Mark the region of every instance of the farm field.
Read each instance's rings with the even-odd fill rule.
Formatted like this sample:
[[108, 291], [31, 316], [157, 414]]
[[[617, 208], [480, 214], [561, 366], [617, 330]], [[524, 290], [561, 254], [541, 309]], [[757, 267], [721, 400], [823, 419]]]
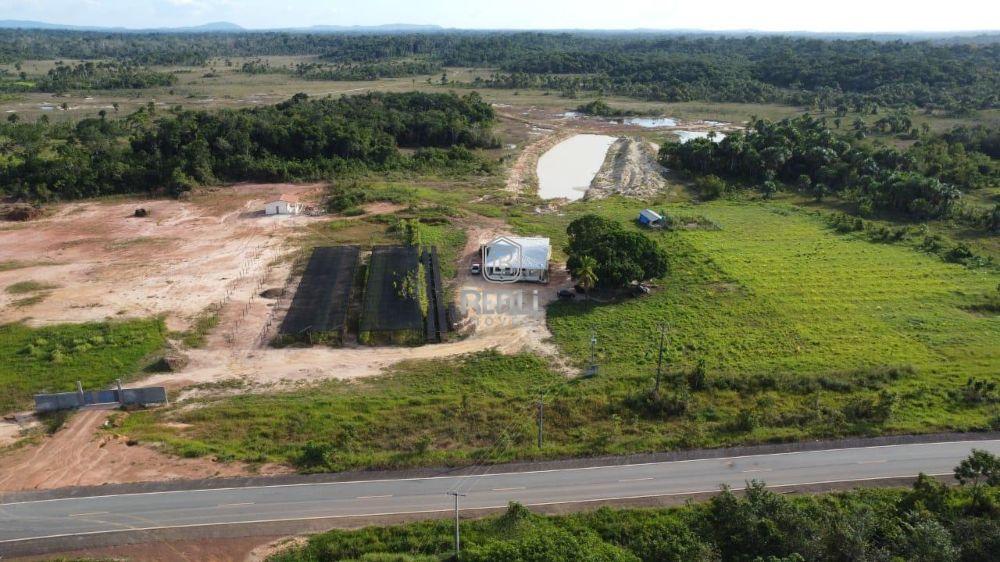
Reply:
[[[578, 367], [587, 362], [591, 330], [597, 335], [600, 376], [588, 379], [564, 379], [538, 358], [488, 355], [401, 364], [382, 377], [349, 384], [325, 384], [292, 393], [202, 400], [194, 410], [149, 412], [127, 418], [121, 431], [142, 441], [165, 442], [175, 451], [260, 462], [281, 461], [295, 464], [318, 443], [328, 444], [305, 470], [419, 465], [630, 452], [846, 435], [983, 429], [996, 422], [994, 409], [967, 397], [963, 389], [969, 378], [993, 380], [998, 359], [1000, 319], [965, 310], [997, 286], [995, 270], [965, 268], [901, 245], [878, 244], [835, 233], [822, 219], [783, 203], [717, 202], [665, 206], [678, 217], [704, 217], [719, 227], [654, 234], [670, 255], [670, 272], [651, 296], [617, 303], [560, 302], [549, 306], [548, 322], [556, 344]], [[589, 210], [628, 222], [639, 206], [637, 202], [614, 198], [566, 206], [563, 216], [527, 214], [510, 218], [520, 231], [551, 235], [555, 249], [563, 244], [565, 223]], [[647, 398], [656, 369], [658, 324], [668, 324], [662, 401], [652, 404]], [[546, 446], [540, 450], [534, 446], [533, 406], [539, 395], [546, 395]]]

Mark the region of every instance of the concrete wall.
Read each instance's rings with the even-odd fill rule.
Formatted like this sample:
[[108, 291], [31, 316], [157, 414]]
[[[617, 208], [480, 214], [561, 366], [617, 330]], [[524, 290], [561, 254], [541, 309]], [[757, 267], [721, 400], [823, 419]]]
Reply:
[[35, 395], [35, 411], [40, 412], [48, 412], [69, 409], [73, 409], [85, 406], [99, 404], [119, 403], [125, 405], [157, 404], [168, 402], [165, 387], [145, 387], [139, 388], [116, 390], [106, 390], [44, 394]]

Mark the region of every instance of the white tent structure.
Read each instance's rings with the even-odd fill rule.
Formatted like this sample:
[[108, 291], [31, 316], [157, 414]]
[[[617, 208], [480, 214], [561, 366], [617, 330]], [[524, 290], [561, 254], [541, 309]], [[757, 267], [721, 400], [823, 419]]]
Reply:
[[297, 196], [286, 194], [282, 194], [278, 199], [268, 202], [265, 206], [265, 215], [272, 215], [299, 214], [302, 210], [302, 206]]
[[550, 239], [542, 237], [513, 237], [501, 236], [482, 246], [483, 275], [487, 280], [500, 283], [523, 281], [546, 283], [548, 279], [548, 271], [551, 254]]

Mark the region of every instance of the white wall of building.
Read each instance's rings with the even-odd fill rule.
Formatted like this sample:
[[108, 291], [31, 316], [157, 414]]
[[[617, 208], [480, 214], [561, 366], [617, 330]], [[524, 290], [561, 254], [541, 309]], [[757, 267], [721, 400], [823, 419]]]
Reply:
[[265, 215], [288, 214], [296, 214], [299, 212], [298, 205], [284, 201], [275, 201], [265, 204]]

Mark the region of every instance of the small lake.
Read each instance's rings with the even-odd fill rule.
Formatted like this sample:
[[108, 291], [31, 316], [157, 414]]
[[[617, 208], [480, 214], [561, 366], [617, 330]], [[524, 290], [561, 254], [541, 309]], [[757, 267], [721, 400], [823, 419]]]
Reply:
[[537, 169], [539, 184], [539, 196], [544, 199], [565, 198], [572, 200], [577, 200], [583, 197], [591, 182], [603, 163], [606, 153], [616, 137], [605, 135], [581, 134], [562, 141], [546, 152], [539, 159]]
[[[707, 131], [671, 131], [678, 136], [679, 142], [684, 143], [697, 138], [708, 138], [709, 132]], [[717, 131], [713, 141], [718, 142], [724, 139], [726, 135]]]
[[648, 128], [673, 127], [677, 125], [677, 123], [675, 119], [664, 117], [652, 118], [642, 117], [624, 118], [623, 124]]

